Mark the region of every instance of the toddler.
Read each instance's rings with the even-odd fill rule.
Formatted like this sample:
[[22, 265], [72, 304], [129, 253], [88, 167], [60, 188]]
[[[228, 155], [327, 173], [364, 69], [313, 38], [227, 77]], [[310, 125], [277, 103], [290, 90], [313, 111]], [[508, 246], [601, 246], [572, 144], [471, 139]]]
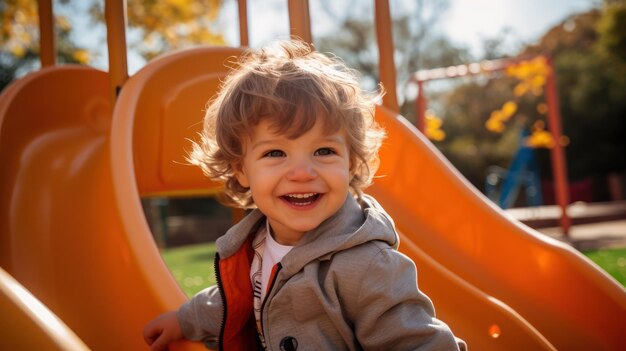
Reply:
[[194, 146], [189, 161], [201, 167], [206, 175], [225, 184], [225, 197], [232, 204], [254, 210], [217, 240], [215, 265], [218, 284], [199, 293], [177, 311], [165, 313], [146, 325], [143, 336], [153, 350], [162, 350], [172, 341], [183, 338], [202, 341], [221, 350], [452, 350], [465, 349], [464, 341], [455, 338], [447, 325], [435, 318], [432, 302], [417, 288], [415, 263], [396, 250], [399, 243], [393, 222], [373, 197], [363, 194], [377, 168], [377, 153], [385, 133], [373, 119], [375, 96], [368, 96], [360, 89], [356, 75], [341, 62], [314, 51], [303, 42], [289, 41], [243, 55], [237, 68], [226, 79], [220, 91], [207, 110], [202, 141]]

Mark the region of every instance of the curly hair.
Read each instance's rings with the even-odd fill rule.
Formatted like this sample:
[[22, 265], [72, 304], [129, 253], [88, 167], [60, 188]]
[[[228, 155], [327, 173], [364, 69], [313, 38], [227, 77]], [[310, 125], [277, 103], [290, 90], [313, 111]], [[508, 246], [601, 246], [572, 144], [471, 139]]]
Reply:
[[284, 134], [289, 138], [297, 138], [312, 128], [319, 118], [324, 122], [324, 132], [331, 134], [341, 130], [345, 130], [350, 151], [351, 191], [360, 198], [363, 189], [371, 184], [372, 178], [378, 167], [378, 152], [386, 132], [374, 121], [374, 107], [381, 94], [367, 94], [360, 88], [356, 72], [350, 69], [336, 57], [330, 57], [315, 51], [302, 41], [280, 41], [275, 45], [256, 50], [248, 50], [235, 65], [235, 69], [225, 78], [218, 93], [209, 103], [204, 120], [204, 126], [199, 143], [195, 143], [188, 158], [189, 162], [200, 167], [208, 178], [225, 184], [225, 200], [228, 204], [246, 208], [254, 207], [250, 189], [241, 186], [235, 176], [245, 155], [244, 143], [252, 134], [254, 127], [263, 119], [269, 119], [272, 127], [279, 134]]

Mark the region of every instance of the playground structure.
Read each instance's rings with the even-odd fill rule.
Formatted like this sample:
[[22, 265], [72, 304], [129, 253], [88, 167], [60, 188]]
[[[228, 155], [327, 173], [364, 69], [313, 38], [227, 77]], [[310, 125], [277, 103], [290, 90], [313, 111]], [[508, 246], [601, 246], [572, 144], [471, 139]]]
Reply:
[[[555, 191], [555, 199], [561, 211], [560, 225], [564, 234], [568, 235], [571, 224], [567, 211], [570, 202], [568, 190], [569, 186], [565, 154], [560, 141], [562, 139], [560, 105], [556, 81], [556, 74], [551, 57], [543, 56], [548, 68], [546, 83], [546, 103], [548, 110], [548, 124], [553, 140], [557, 141], [554, 146], [550, 149], [552, 170], [556, 184]], [[417, 85], [418, 93], [415, 101], [417, 114], [416, 119], [416, 126], [420, 131], [424, 131], [427, 105], [425, 90], [426, 83], [430, 81], [478, 75], [504, 70], [524, 59], [521, 57], [509, 59], [491, 60], [478, 63], [423, 70], [414, 73], [411, 77], [411, 82]], [[503, 198], [499, 203], [503, 205], [506, 201]]]
[[[525, 192], [527, 206], [540, 206], [542, 202], [539, 168], [534, 150], [530, 145], [525, 145], [524, 141], [530, 134], [525, 128], [520, 134], [520, 140], [518, 149], [515, 154], [508, 170], [495, 166], [489, 167], [485, 183], [485, 190], [487, 197], [496, 203], [503, 209], [507, 209], [512, 207], [516, 199], [521, 187]], [[498, 192], [498, 185], [500, 188]]]
[[[242, 48], [200, 47], [167, 54], [152, 61], [130, 79], [126, 76], [123, 1], [106, 1], [111, 65], [108, 73], [85, 67], [49, 65], [13, 83], [0, 96], [0, 160], [4, 168], [0, 178], [0, 265], [11, 277], [1, 279], [0, 303], [4, 321], [22, 320], [2, 326], [3, 345], [16, 350], [34, 342], [37, 349], [146, 349], [140, 333], [145, 323], [161, 312], [177, 308], [186, 299], [162, 261], [147, 224], [140, 203], [141, 196], [207, 193], [217, 189], [196, 169], [182, 164], [184, 153], [200, 127], [203, 107], [227, 71], [223, 61], [242, 53]], [[397, 114], [390, 19], [388, 1], [375, 1], [382, 81], [390, 92], [377, 110], [377, 119], [388, 131], [388, 139], [381, 151], [380, 176], [370, 190], [393, 217], [401, 237], [401, 248], [418, 266], [420, 287], [433, 299], [438, 316], [475, 350], [619, 350], [626, 342], [626, 293], [621, 286], [571, 247], [548, 238], [511, 219], [473, 188], [414, 127]], [[311, 42], [307, 1], [291, 0], [289, 4], [291, 33]], [[30, 295], [42, 302], [43, 309], [35, 310], [13, 297]], [[204, 349], [200, 344], [181, 342], [171, 348], [183, 350]], [[245, 15], [245, 1], [240, 1], [240, 9]], [[4, 289], [17, 284], [25, 288]]]

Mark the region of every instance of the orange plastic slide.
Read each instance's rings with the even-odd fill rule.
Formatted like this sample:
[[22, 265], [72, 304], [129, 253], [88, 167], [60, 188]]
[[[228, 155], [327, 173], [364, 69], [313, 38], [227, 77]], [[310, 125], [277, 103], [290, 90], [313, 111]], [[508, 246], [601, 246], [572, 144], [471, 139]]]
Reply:
[[[184, 165], [184, 150], [190, 147], [185, 138], [196, 138], [207, 97], [214, 92], [225, 72], [224, 63], [241, 52], [232, 48], [200, 48], [169, 54], [150, 63], [126, 83], [112, 112], [108, 99], [108, 79], [105, 72], [74, 66], [48, 68], [24, 77], [6, 89], [0, 97], [0, 217], [0, 265], [64, 322], [90, 349], [145, 349], [141, 334], [143, 324], [160, 312], [175, 308], [186, 299], [162, 262], [142, 212], [140, 197], [158, 194], [193, 194], [215, 191], [216, 186], [205, 180], [197, 169]], [[381, 155], [380, 177], [371, 191], [391, 213], [402, 236], [401, 250], [417, 263], [420, 285], [434, 301], [438, 314], [475, 350], [585, 350], [592, 349], [617, 350], [626, 340], [620, 332], [626, 324], [626, 292], [618, 284], [571, 248], [543, 237], [508, 219], [470, 186], [445, 161], [434, 148], [400, 118], [380, 108], [377, 115], [390, 133]], [[182, 342], [171, 349], [204, 349], [198, 344]], [[23, 331], [24, 339], [39, 332], [33, 327]], [[21, 306], [2, 302], [2, 310]]]
[[[400, 246], [417, 263], [421, 284], [427, 292], [436, 287], [430, 285], [437, 279], [422, 269], [418, 248], [465, 282], [514, 310], [559, 350], [620, 350], [626, 345], [626, 290], [597, 266], [571, 247], [541, 234], [512, 219], [468, 183], [428, 141], [403, 118], [381, 108], [378, 112], [379, 121], [384, 125], [388, 133], [388, 140], [381, 153], [381, 165], [375, 185], [370, 191], [394, 218], [398, 229], [406, 240]], [[430, 294], [444, 319], [454, 321], [461, 312], [447, 309], [450, 301], [462, 300], [466, 297], [454, 291], [438, 291]], [[496, 331], [500, 338], [511, 332], [481, 311], [482, 333], [489, 334]]]
[[[110, 142], [112, 108], [109, 102], [109, 78], [105, 72], [78, 66], [49, 67], [28, 75], [8, 87], [0, 97], [0, 224], [0, 266], [52, 312], [92, 350], [139, 350], [147, 349], [142, 339], [142, 325], [162, 311], [175, 308], [186, 299], [163, 263], [147, 229], [142, 227], [128, 228], [122, 221], [119, 203], [133, 202], [138, 208], [139, 221], [143, 220], [139, 197], [115, 192], [112, 177]], [[61, 332], [49, 323], [29, 323], [19, 330], [19, 340], [25, 341], [38, 335]], [[13, 339], [2, 339], [0, 349], [18, 350], [21, 344]], [[18, 310], [24, 307], [9, 300], [2, 303], [3, 321], [7, 310]], [[178, 349], [203, 350], [201, 345], [182, 342]], [[40, 349], [55, 349], [43, 341]]]
[[0, 336], [1, 344], [12, 350], [70, 350], [81, 351], [88, 350], [87, 346], [52, 312], [6, 272], [0, 268], [0, 310], [2, 314], [0, 321]]

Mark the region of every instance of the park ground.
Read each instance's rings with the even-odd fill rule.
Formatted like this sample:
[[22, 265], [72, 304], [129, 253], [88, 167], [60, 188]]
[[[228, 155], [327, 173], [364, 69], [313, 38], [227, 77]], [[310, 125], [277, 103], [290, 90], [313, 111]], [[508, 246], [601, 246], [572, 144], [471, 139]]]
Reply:
[[[622, 286], [626, 287], [626, 202], [616, 202], [609, 204], [596, 204], [592, 205], [578, 204], [571, 205], [569, 210], [574, 224], [570, 229], [568, 234], [564, 235], [562, 229], [557, 226], [550, 226], [558, 223], [555, 214], [555, 208], [548, 206], [541, 208], [508, 211], [509, 214], [530, 225], [537, 226], [537, 230], [545, 235], [564, 242], [578, 250], [619, 282]], [[170, 248], [162, 250], [162, 255], [172, 274], [185, 294], [190, 297], [207, 286], [215, 284], [213, 263], [215, 246], [212, 242]]]

